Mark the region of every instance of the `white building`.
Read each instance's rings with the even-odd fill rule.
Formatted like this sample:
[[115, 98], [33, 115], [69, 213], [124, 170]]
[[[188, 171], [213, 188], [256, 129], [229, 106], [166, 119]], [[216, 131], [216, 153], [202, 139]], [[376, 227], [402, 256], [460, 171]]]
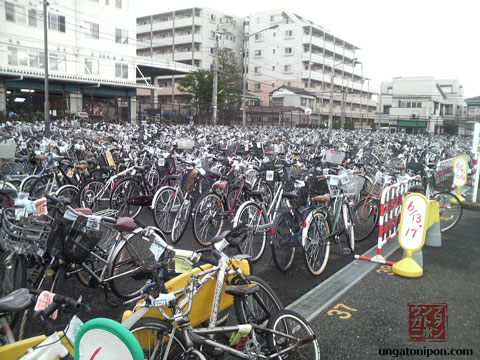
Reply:
[[[236, 57], [238, 64], [242, 64], [241, 51], [243, 47], [243, 37], [244, 25], [243, 18], [231, 15], [205, 7], [192, 8], [172, 11], [137, 18], [137, 55], [144, 57], [150, 57], [173, 61], [191, 65], [201, 69], [210, 69], [214, 59], [216, 40], [215, 36], [218, 35], [218, 47], [232, 50]], [[171, 78], [173, 77], [160, 77], [152, 80], [163, 88], [149, 98], [148, 93], [144, 91], [138, 94], [143, 96], [143, 101], [150, 103], [157, 107], [157, 96], [160, 100], [160, 107], [174, 110], [181, 97], [176, 87], [183, 77]]]
[[[370, 90], [367, 80], [363, 75], [363, 65], [357, 60], [357, 46], [337, 37], [321, 26], [287, 10], [272, 10], [267, 11], [251, 13], [246, 27], [248, 35], [248, 71], [249, 91], [261, 97], [265, 106], [269, 105], [268, 94], [274, 89], [284, 85], [303, 88], [316, 94], [319, 98], [318, 105], [313, 111], [319, 115], [322, 123], [325, 124], [330, 113], [330, 84], [334, 83], [332, 116], [334, 121], [353, 119], [356, 127], [372, 125], [377, 104], [372, 98], [374, 92]], [[334, 73], [332, 82], [332, 68]]]
[[437, 80], [433, 77], [399, 77], [381, 84], [381, 92], [378, 105], [379, 115], [375, 122], [377, 127], [393, 126], [407, 129], [411, 131], [424, 130], [433, 133], [442, 133], [446, 128], [459, 125], [464, 117], [464, 108], [463, 87], [458, 80]]
[[[136, 111], [136, 37], [135, 3], [131, 0], [66, 0], [51, 2], [48, 8], [48, 38], [50, 107], [52, 114], [60, 116], [66, 112], [87, 111], [90, 115], [105, 119], [115, 119], [134, 120]], [[44, 53], [43, 8], [42, 1], [8, 0], [0, 2], [0, 111], [4, 111], [13, 94], [27, 93], [24, 102], [29, 110], [43, 111], [44, 83]]]

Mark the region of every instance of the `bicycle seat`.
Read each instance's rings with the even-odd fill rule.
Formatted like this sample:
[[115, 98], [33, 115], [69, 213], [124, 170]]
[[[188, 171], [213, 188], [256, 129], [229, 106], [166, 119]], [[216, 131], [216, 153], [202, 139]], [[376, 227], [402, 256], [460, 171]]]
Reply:
[[313, 197], [312, 200], [314, 202], [328, 202], [332, 199], [331, 198], [330, 194], [323, 194], [325, 195], [321, 195]]
[[252, 294], [259, 291], [260, 289], [258, 285], [253, 283], [249, 284], [241, 285], [230, 285], [225, 288], [225, 293], [229, 294], [236, 297], [244, 297], [244, 296]]
[[213, 186], [214, 189], [225, 189], [228, 185], [228, 181], [218, 181], [214, 183]]
[[75, 169], [82, 170], [84, 170], [88, 168], [88, 164], [76, 164], [74, 165]]
[[36, 155], [35, 157], [34, 155], [34, 159], [42, 161], [47, 160], [47, 156], [43, 155]]
[[219, 178], [221, 177], [221, 173], [215, 170], [210, 170], [207, 172], [215, 177]]
[[132, 218], [126, 217], [120, 217], [115, 224], [111, 226], [118, 231], [123, 232], [133, 232], [137, 227], [137, 226], [135, 222]]
[[134, 169], [139, 171], [141, 172], [145, 172], [151, 167], [149, 166], [145, 165], [147, 166], [135, 166]]
[[34, 301], [34, 297], [30, 294], [28, 289], [22, 288], [16, 290], [0, 299], [0, 312], [15, 312], [22, 311], [28, 308], [33, 305]]
[[290, 199], [294, 199], [298, 197], [298, 194], [294, 191], [290, 192], [284, 192], [282, 195], [283, 198]]

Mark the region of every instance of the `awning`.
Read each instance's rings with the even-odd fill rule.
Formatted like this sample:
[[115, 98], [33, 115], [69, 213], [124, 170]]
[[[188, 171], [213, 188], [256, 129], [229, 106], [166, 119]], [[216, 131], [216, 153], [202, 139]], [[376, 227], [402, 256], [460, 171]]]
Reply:
[[417, 127], [426, 128], [427, 126], [427, 121], [398, 121], [397, 124], [398, 127]]

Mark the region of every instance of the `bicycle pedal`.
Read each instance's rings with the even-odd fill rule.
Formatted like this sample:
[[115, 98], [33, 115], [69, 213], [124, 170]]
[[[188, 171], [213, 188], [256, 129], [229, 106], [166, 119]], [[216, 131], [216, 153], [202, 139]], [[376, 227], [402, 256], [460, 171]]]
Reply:
[[346, 255], [352, 254], [352, 250], [349, 248], [343, 248], [342, 251], [343, 254]]

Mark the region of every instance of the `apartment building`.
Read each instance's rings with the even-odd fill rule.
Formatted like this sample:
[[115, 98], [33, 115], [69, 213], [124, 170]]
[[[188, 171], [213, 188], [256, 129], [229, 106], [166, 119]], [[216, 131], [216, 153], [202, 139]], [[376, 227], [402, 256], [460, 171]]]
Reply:
[[382, 82], [378, 108], [379, 115], [375, 122], [375, 127], [385, 127], [385, 126], [402, 128], [409, 132], [422, 131], [433, 133], [443, 133], [446, 129], [459, 126], [463, 128], [462, 121], [466, 121], [463, 91], [463, 87], [457, 79], [438, 80], [433, 77], [402, 77]]
[[[58, 117], [68, 112], [87, 112], [92, 117], [115, 120], [134, 120], [136, 112], [136, 46], [136, 22], [134, 0], [66, 0], [50, 2], [47, 8], [48, 34], [49, 91], [51, 114]], [[26, 109], [30, 111], [43, 111], [44, 93], [44, 62], [43, 1], [8, 0], [0, 2], [0, 111], [5, 111], [8, 105], [16, 112]]]
[[[231, 15], [205, 7], [196, 7], [192, 8], [172, 11], [137, 18], [137, 56], [156, 58], [192, 65], [201, 69], [210, 69], [214, 60], [216, 41], [216, 35], [218, 38], [218, 48], [230, 49], [234, 53], [239, 64], [242, 64], [242, 57], [244, 23], [243, 18]], [[160, 107], [175, 111], [185, 102], [184, 96], [177, 90], [178, 83], [183, 79], [182, 75], [174, 78], [170, 77], [159, 77], [151, 80], [163, 88], [152, 94], [144, 91], [138, 93], [142, 98], [142, 106], [149, 107], [151, 102], [153, 107]]]
[[[358, 46], [336, 36], [321, 26], [287, 10], [273, 10], [251, 13], [246, 28], [248, 39], [248, 90], [261, 98], [264, 106], [270, 106], [269, 95], [271, 91], [283, 85], [302, 88], [316, 95], [318, 99], [311, 118], [317, 118], [318, 125], [326, 125], [330, 112], [334, 122], [343, 122], [347, 120], [353, 120], [356, 128], [371, 126], [374, 122], [376, 103], [373, 99], [374, 92], [369, 88], [369, 83], [363, 74], [363, 65], [357, 57]], [[334, 92], [329, 92], [332, 85]], [[334, 102], [331, 110], [330, 101]], [[307, 105], [301, 107], [304, 111]]]

